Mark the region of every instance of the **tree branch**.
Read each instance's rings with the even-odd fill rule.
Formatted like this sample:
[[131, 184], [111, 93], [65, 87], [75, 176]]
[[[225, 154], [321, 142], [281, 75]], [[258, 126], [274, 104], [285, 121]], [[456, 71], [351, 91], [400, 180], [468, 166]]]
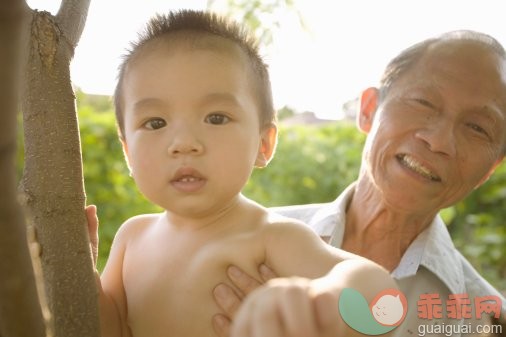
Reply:
[[37, 240], [43, 251], [40, 259], [49, 308], [52, 314], [55, 337], [97, 337], [101, 334], [98, 312], [98, 295], [84, 209], [85, 199], [79, 131], [75, 105], [75, 96], [71, 86], [69, 65], [86, 18], [90, 0], [64, 0], [56, 17], [47, 12], [33, 11], [30, 32], [29, 54], [25, 74], [22, 104], [25, 142], [25, 164], [21, 187], [29, 214], [29, 220], [37, 230]]
[[62, 0], [59, 10], [56, 16], [56, 21], [68, 43], [74, 48], [76, 47], [78, 43], [84, 28], [90, 3], [90, 0]]

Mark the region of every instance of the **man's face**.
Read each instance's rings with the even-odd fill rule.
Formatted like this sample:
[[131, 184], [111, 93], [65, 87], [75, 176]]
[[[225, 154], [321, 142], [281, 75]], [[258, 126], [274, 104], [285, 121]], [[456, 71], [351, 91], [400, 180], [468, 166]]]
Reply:
[[502, 159], [506, 140], [506, 63], [489, 50], [475, 44], [461, 41], [434, 46], [409, 70], [395, 81], [375, 114], [364, 152], [364, 157], [367, 173], [389, 202], [400, 209], [406, 207], [424, 212], [435, 211], [453, 204], [466, 196], [487, 177], [494, 165]]

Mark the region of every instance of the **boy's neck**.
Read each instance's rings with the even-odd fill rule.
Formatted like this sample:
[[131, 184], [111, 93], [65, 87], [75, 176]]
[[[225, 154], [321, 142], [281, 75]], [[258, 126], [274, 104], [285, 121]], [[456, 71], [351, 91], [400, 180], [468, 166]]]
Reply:
[[244, 227], [243, 225], [248, 223], [248, 213], [254, 211], [258, 211], [259, 206], [257, 204], [240, 194], [222, 207], [212, 211], [207, 214], [192, 215], [184, 214], [182, 215], [166, 210], [165, 215], [168, 224], [173, 230], [183, 232], [190, 231], [196, 233], [218, 233], [231, 230], [235, 231]]

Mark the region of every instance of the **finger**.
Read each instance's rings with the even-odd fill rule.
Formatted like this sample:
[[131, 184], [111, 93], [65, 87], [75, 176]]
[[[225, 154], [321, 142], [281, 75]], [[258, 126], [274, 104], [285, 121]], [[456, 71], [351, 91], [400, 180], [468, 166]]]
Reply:
[[237, 314], [232, 324], [231, 332], [231, 337], [288, 337], [286, 329], [286, 322], [281, 314], [280, 304], [284, 295], [283, 288], [286, 286], [282, 279], [277, 279], [270, 282], [268, 286], [263, 286], [245, 298], [243, 305], [239, 309]]
[[93, 257], [93, 261], [96, 268], [98, 256], [98, 247], [99, 243], [98, 228], [99, 224], [97, 214], [97, 209], [95, 205], [90, 205], [85, 208], [87, 220], [87, 225], [90, 242], [91, 249]]
[[219, 337], [229, 337], [230, 335], [230, 329], [231, 321], [225, 316], [221, 314], [217, 314], [213, 316], [212, 320], [213, 328], [216, 333]]
[[248, 330], [251, 332], [251, 337], [263, 337], [267, 336], [272, 337], [280, 337], [291, 336], [285, 334], [286, 330], [286, 323], [280, 312], [278, 305], [271, 299], [269, 306], [262, 306], [257, 305], [254, 309], [245, 312], [253, 317]]
[[273, 270], [268, 267], [267, 265], [263, 264], [261, 264], [259, 268], [259, 272], [261, 277], [264, 282], [266, 282], [274, 278], [276, 278], [279, 276], [275, 274]]
[[298, 285], [294, 287], [289, 287], [285, 289], [285, 293], [280, 304], [282, 319], [285, 323], [287, 335], [293, 337], [318, 337], [315, 313], [313, 306], [312, 299], [305, 285]]
[[258, 281], [249, 275], [245, 273], [237, 267], [232, 265], [227, 270], [227, 274], [230, 279], [237, 288], [245, 295], [249, 294], [254, 290], [258, 288], [262, 283]]
[[34, 226], [33, 225], [29, 225], [26, 227], [26, 231], [27, 239], [29, 243], [34, 242], [36, 242], [36, 230]]
[[246, 324], [242, 324], [239, 322], [233, 321], [231, 326], [230, 333], [230, 337], [253, 337], [253, 336], [250, 331], [250, 325]]
[[85, 209], [88, 223], [88, 227], [90, 236], [90, 238], [94, 235], [90, 235], [96, 233], [98, 230], [98, 224], [99, 226], [97, 214], [97, 209], [96, 205], [87, 205]]
[[340, 329], [340, 323], [344, 327], [346, 323], [341, 320], [340, 315], [338, 308], [338, 295], [327, 293], [322, 293], [315, 296], [314, 301], [315, 310], [316, 318], [320, 333], [323, 336], [334, 336], [338, 334]]
[[[251, 297], [248, 297], [247, 299], [238, 311], [238, 312], [232, 323], [230, 330], [230, 337], [255, 337], [253, 329], [257, 326], [265, 323], [258, 319], [258, 313], [263, 311], [262, 307], [258, 307], [257, 300], [258, 296], [254, 296], [259, 294], [255, 294]], [[279, 337], [274, 335], [265, 335], [271, 337]], [[267, 307], [263, 306], [268, 310], [272, 308], [268, 306]], [[256, 333], [260, 333], [257, 330]]]
[[214, 299], [218, 305], [223, 311], [227, 318], [231, 320], [235, 315], [242, 301], [242, 298], [234, 292], [234, 290], [228, 285], [223, 283], [219, 283], [213, 290]]
[[42, 253], [41, 245], [40, 244], [37, 239], [36, 230], [35, 226], [31, 225], [28, 225], [26, 230], [27, 240], [31, 256], [34, 257], [40, 257]]

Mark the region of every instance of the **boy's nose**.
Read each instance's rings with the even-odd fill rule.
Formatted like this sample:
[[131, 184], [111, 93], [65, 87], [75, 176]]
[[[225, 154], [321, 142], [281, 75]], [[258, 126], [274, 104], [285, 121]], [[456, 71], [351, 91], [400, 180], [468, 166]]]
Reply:
[[195, 136], [190, 130], [182, 130], [180, 129], [173, 138], [168, 148], [168, 152], [170, 156], [185, 155], [198, 155], [203, 153], [204, 148], [202, 143]]

